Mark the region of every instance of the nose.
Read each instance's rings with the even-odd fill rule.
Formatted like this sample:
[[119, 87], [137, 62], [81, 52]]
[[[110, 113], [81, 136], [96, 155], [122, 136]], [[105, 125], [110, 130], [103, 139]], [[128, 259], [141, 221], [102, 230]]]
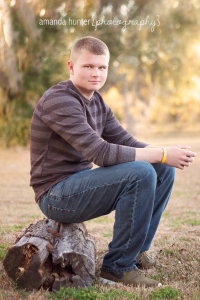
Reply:
[[93, 68], [92, 72], [92, 76], [97, 77], [99, 76], [99, 72], [98, 68]]

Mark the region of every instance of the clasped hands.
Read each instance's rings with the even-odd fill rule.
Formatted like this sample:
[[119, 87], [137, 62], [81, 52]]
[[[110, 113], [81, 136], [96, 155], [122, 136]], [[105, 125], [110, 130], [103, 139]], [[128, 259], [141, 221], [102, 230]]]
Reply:
[[191, 163], [194, 161], [194, 157], [198, 156], [197, 155], [196, 153], [191, 151], [191, 147], [186, 145], [176, 145], [172, 146], [166, 147], [167, 153], [167, 155], [165, 163], [166, 165], [171, 166], [178, 168], [182, 170], [185, 168], [183, 167], [189, 167], [190, 163]]

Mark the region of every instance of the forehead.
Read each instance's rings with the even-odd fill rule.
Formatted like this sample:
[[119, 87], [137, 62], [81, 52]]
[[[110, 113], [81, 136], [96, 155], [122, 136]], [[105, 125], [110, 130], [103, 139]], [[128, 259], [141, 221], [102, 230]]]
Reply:
[[97, 55], [87, 52], [80, 52], [77, 59], [76, 63], [80, 64], [78, 65], [89, 64], [96, 65], [100, 65], [105, 64], [103, 65], [108, 65], [109, 61], [109, 55], [105, 54], [101, 55]]

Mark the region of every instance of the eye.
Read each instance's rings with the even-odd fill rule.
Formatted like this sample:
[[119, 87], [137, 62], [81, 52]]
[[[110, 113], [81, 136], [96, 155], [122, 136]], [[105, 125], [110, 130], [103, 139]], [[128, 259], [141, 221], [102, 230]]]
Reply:
[[90, 68], [92, 67], [90, 66], [84, 66], [89, 69]]

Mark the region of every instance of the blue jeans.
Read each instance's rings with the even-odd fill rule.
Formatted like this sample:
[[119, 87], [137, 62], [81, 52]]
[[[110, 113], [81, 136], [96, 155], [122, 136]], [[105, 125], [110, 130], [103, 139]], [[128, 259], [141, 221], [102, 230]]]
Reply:
[[142, 161], [134, 161], [126, 163], [105, 167], [99, 167], [93, 170], [87, 169], [74, 174], [53, 186], [40, 198], [39, 206], [43, 213], [49, 218], [58, 221], [68, 223], [78, 223], [105, 215], [115, 210], [115, 221], [114, 226], [113, 239], [109, 246], [109, 251], [104, 257], [102, 269], [109, 272], [126, 272], [135, 269], [136, 257], [141, 251], [148, 251], [156, 231], [162, 214], [168, 202], [174, 181], [175, 169], [160, 163], [152, 164]]

